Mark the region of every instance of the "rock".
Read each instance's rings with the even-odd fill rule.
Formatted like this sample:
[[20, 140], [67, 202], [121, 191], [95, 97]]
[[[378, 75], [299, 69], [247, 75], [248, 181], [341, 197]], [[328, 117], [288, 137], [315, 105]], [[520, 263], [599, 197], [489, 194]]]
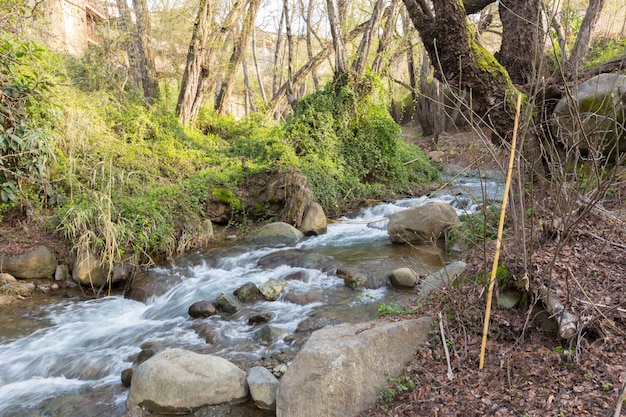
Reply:
[[326, 327], [313, 333], [282, 378], [276, 397], [276, 417], [338, 417], [355, 416], [366, 410], [375, 403], [377, 396], [377, 388], [387, 385], [387, 376], [394, 379], [401, 374], [405, 366], [412, 358], [418, 347], [428, 340], [432, 322], [430, 317], [396, 322], [373, 321], [368, 323], [348, 324]]
[[262, 296], [257, 285], [251, 282], [248, 282], [234, 291], [233, 294], [237, 299], [243, 303], [253, 301]]
[[322, 303], [326, 301], [326, 298], [321, 290], [310, 290], [306, 292], [299, 292], [295, 291], [289, 292], [284, 294], [283, 300], [289, 302], [300, 305], [305, 305], [313, 303]]
[[450, 205], [444, 203], [436, 202], [419, 206], [415, 206], [403, 211], [392, 214], [389, 218], [388, 231], [393, 243], [429, 243], [434, 240], [439, 239], [448, 228], [460, 223], [457, 213]]
[[0, 273], [0, 285], [8, 284], [12, 284], [17, 282], [17, 279], [13, 276], [11, 274], [5, 273]]
[[467, 264], [461, 261], [456, 261], [449, 264], [440, 270], [428, 276], [421, 281], [419, 296], [421, 298], [426, 298], [433, 290], [440, 289], [448, 285], [451, 285], [458, 276], [464, 271]]
[[327, 272], [333, 268], [335, 263], [332, 257], [315, 253], [306, 252], [299, 250], [286, 250], [266, 255], [258, 260], [257, 265], [263, 268], [272, 269], [282, 265], [287, 265], [293, 267], [298, 267], [310, 269], [318, 269], [323, 272]]
[[252, 243], [259, 245], [269, 246], [294, 245], [304, 239], [304, 234], [293, 226], [283, 222], [275, 222], [267, 225], [258, 230], [251, 238]]
[[174, 348], [159, 353], [135, 368], [129, 394], [125, 405], [129, 410], [138, 405], [143, 406], [154, 412], [161, 413], [181, 411], [187, 411], [192, 408], [243, 400], [248, 396], [248, 390], [245, 372], [227, 360], [211, 355], [203, 355], [182, 349]]
[[130, 260], [127, 259], [114, 265], [111, 271], [111, 275], [112, 283], [115, 283], [130, 280], [135, 269], [134, 266]]
[[276, 405], [276, 392], [279, 385], [279, 381], [266, 367], [257, 366], [250, 369], [248, 373], [247, 380], [251, 396], [258, 408], [265, 409], [275, 409]]
[[503, 308], [507, 309], [511, 309], [515, 307], [520, 301], [523, 295], [517, 290], [512, 288], [507, 288], [500, 292], [497, 297], [497, 305]]
[[72, 276], [74, 280], [83, 285], [90, 286], [99, 287], [103, 285], [107, 282], [107, 276], [100, 264], [97, 256], [92, 251], [82, 249], [79, 250], [74, 264]]
[[202, 318], [209, 317], [218, 313], [216, 306], [211, 302], [206, 300], [202, 300], [192, 304], [189, 308], [187, 313], [193, 318]]
[[269, 301], [274, 301], [278, 298], [285, 287], [286, 287], [287, 283], [285, 280], [272, 278], [262, 284], [259, 288], [260, 293]]
[[390, 278], [391, 283], [394, 287], [405, 288], [412, 288], [416, 285], [417, 281], [417, 275], [412, 269], [408, 268], [400, 268], [395, 270], [391, 273]]
[[57, 265], [54, 253], [46, 245], [40, 245], [35, 248], [25, 253], [13, 256], [0, 256], [0, 271], [10, 274], [15, 277], [24, 279], [33, 278], [49, 278], [53, 276]]
[[123, 385], [127, 388], [131, 386], [133, 372], [133, 368], [128, 368], [124, 370], [123, 370], [121, 374], [121, 381]]
[[338, 268], [336, 272], [337, 276], [343, 279], [345, 285], [355, 290], [360, 289], [367, 288], [369, 280], [368, 280], [367, 276], [357, 271], [347, 268]]
[[233, 314], [239, 311], [241, 307], [240, 303], [237, 299], [230, 295], [223, 293], [216, 298], [215, 303], [217, 309], [221, 312], [229, 314]]
[[269, 321], [273, 318], [273, 313], [267, 312], [269, 313], [263, 313], [254, 315], [248, 318], [248, 324], [254, 325], [255, 324], [265, 323]]
[[305, 210], [299, 230], [306, 236], [325, 234], [327, 230], [327, 220], [325, 214], [321, 205], [315, 202], [311, 202], [307, 209]]
[[62, 265], [58, 265], [55, 271], [54, 278], [57, 281], [62, 281], [66, 280], [69, 276], [69, 267], [64, 264], [60, 264]]
[[259, 340], [261, 345], [266, 346], [270, 346], [276, 342], [284, 337], [288, 332], [287, 330], [268, 325], [265, 325], [255, 333]]
[[589, 145], [606, 155], [614, 152], [614, 148], [618, 144], [620, 153], [626, 151], [626, 131], [624, 127], [626, 123], [626, 75], [605, 73], [596, 76], [572, 88], [571, 95], [567, 95], [559, 101], [553, 113], [552, 131], [554, 135], [570, 147], [575, 146], [583, 152], [589, 152]]

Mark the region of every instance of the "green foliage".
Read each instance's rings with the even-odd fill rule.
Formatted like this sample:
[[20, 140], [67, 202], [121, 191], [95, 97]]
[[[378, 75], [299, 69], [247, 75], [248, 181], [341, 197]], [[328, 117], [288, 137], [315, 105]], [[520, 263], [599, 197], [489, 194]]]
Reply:
[[387, 372], [385, 372], [385, 376], [387, 381], [387, 386], [383, 389], [379, 390], [378, 395], [378, 399], [387, 404], [391, 402], [400, 394], [415, 388], [415, 384], [410, 376], [405, 375], [401, 375], [396, 378], [391, 378]]
[[611, 38], [601, 38], [595, 41], [591, 47], [586, 59], [585, 69], [590, 69], [609, 61], [624, 56], [626, 53], [626, 37], [621, 39]]
[[339, 87], [330, 82], [321, 90], [306, 97], [298, 103], [294, 115], [288, 119], [285, 128], [286, 139], [292, 146], [299, 159], [302, 172], [307, 176], [317, 199], [327, 211], [334, 212], [341, 209], [341, 201], [352, 196], [392, 193], [406, 189], [411, 183], [432, 181], [438, 177], [438, 172], [419, 149], [407, 145], [403, 142], [398, 125], [393, 120], [384, 105], [375, 101], [369, 84], [356, 86], [348, 83]]
[[500, 214], [500, 206], [497, 204], [484, 205], [482, 210], [478, 213], [469, 215], [465, 215], [461, 217], [462, 224], [448, 231], [447, 236], [447, 245], [451, 249], [457, 241], [463, 242], [471, 247], [479, 247], [483, 245], [485, 241], [496, 239]]
[[381, 302], [378, 306], [377, 311], [379, 315], [389, 315], [396, 316], [413, 315], [419, 313], [415, 310], [409, 310], [405, 309], [398, 305], [388, 305]]
[[4, 63], [0, 68], [0, 167], [0, 202], [15, 201], [18, 197], [18, 192], [24, 182], [43, 191], [47, 184], [48, 165], [51, 157], [50, 139], [57, 133], [53, 126], [56, 120], [56, 112], [48, 100], [48, 93], [51, 83], [46, 74], [39, 70], [39, 64], [44, 54], [44, 49], [34, 43], [20, 40], [10, 35], [5, 34], [0, 37], [0, 58]]

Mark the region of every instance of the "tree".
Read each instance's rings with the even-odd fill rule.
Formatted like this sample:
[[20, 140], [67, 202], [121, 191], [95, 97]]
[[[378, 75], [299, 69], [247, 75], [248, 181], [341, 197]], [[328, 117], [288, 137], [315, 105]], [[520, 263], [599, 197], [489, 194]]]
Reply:
[[150, 34], [151, 30], [150, 19], [147, 4], [147, 0], [133, 0], [136, 17], [137, 42], [138, 50], [138, 61], [140, 66], [143, 91], [144, 98], [146, 105], [151, 106], [159, 98], [159, 89], [154, 58], [154, 54], [151, 42], [151, 38]]
[[215, 109], [222, 115], [225, 111], [227, 102], [233, 87], [235, 73], [242, 61], [246, 46], [249, 42], [251, 36], [254, 23], [260, 4], [260, 0], [250, 0], [248, 8], [242, 27], [241, 31], [234, 45], [232, 54], [228, 64], [226, 73], [220, 90], [216, 98], [215, 105]]
[[141, 74], [141, 68], [139, 60], [139, 46], [136, 38], [133, 36], [134, 30], [127, 1], [125, 0], [117, 0], [117, 5], [119, 16], [120, 26], [123, 33], [128, 60], [129, 68], [129, 74], [135, 87], [143, 90]]
[[194, 24], [194, 28], [191, 41], [188, 48], [187, 61], [182, 81], [176, 109], [176, 113], [182, 125], [186, 125], [198, 115], [193, 113], [193, 105], [201, 85], [202, 72], [203, 70], [202, 65], [205, 57], [210, 28], [211, 6], [210, 0], [200, 0], [198, 11]]

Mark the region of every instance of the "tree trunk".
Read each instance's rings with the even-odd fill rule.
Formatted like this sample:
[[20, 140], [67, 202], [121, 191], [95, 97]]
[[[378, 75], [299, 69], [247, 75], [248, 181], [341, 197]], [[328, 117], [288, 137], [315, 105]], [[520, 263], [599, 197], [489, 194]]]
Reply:
[[246, 46], [249, 42], [252, 31], [261, 0], [250, 0], [248, 10], [245, 17], [240, 35], [235, 41], [233, 50], [221, 88], [216, 98], [215, 107], [216, 111], [220, 114], [224, 114], [228, 103], [228, 99], [231, 93], [233, 87], [235, 74], [237, 69], [241, 63]]
[[389, 15], [386, 20], [382, 36], [379, 42], [376, 56], [372, 65], [373, 72], [378, 73], [384, 70], [385, 64], [389, 62], [388, 55], [386, 52], [389, 48], [393, 39], [395, 32], [395, 27], [400, 9], [401, 0], [392, 0]]
[[423, 0], [403, 0], [413, 23], [420, 34], [426, 50], [435, 67], [435, 77], [445, 83], [449, 83], [456, 88], [472, 90], [472, 102], [478, 115], [495, 128], [501, 138], [510, 139], [514, 119], [516, 98], [519, 92], [513, 85], [507, 72], [492, 55], [475, 41], [466, 21], [466, 13], [460, 0], [439, 0], [434, 3], [434, 14]]
[[129, 74], [131, 78], [133, 86], [138, 89], [142, 90], [143, 88], [141, 80], [141, 67], [139, 61], [139, 53], [136, 39], [133, 34], [135, 32], [126, 0], [117, 0], [117, 6], [120, 17], [121, 29], [124, 34], [124, 43], [126, 47], [129, 65]]
[[242, 61], [242, 66], [244, 77], [245, 90], [246, 104], [246, 115], [248, 115], [248, 109], [253, 112], [256, 112], [256, 108], [253, 101], [253, 92], [249, 77], [245, 57]]
[[502, 33], [502, 41], [500, 50], [495, 56], [499, 63], [506, 68], [513, 83], [520, 85], [528, 84], [539, 75], [539, 68], [536, 68], [536, 63], [541, 62], [545, 40], [545, 31], [543, 27], [541, 15], [540, 0], [500, 0], [499, 5], [500, 18], [503, 26]]
[[261, 74], [258, 61], [256, 50], [256, 39], [255, 30], [253, 27], [252, 36], [252, 51], [253, 57], [256, 76], [260, 91], [261, 95], [264, 105], [268, 104], [267, 103], [267, 98], [262, 80]]
[[[305, 19], [306, 27], [306, 38], [307, 52], [308, 60], [313, 60], [313, 54], [312, 31], [313, 33], [311, 17], [312, 18], [314, 0], [309, 0]], [[312, 69], [311, 74], [314, 87], [317, 91], [319, 84], [319, 79], [316, 71]], [[302, 10], [304, 7], [302, 4]]]
[[272, 94], [276, 93], [278, 87], [279, 77], [278, 63], [280, 55], [280, 50], [282, 42], [282, 30], [285, 17], [285, 10], [286, 9], [282, 8], [281, 15], [278, 27], [278, 33], [277, 33], [275, 49], [274, 54], [273, 73], [272, 86]]
[[135, 9], [138, 43], [139, 61], [141, 69], [141, 76], [144, 98], [146, 105], [151, 106], [159, 98], [159, 89], [155, 66], [154, 55], [151, 43], [151, 30], [149, 13], [147, 5], [147, 0], [133, 0], [133, 4]]
[[339, 19], [339, 8], [337, 0], [327, 0], [327, 6], [328, 16], [335, 54], [335, 77], [346, 74], [347, 65], [344, 40]]
[[291, 29], [291, 16], [289, 12], [289, 7], [288, 0], [283, 0], [283, 11], [285, 18], [285, 33], [287, 41], [287, 79], [286, 81], [288, 86], [288, 97], [290, 97], [290, 103], [295, 103], [295, 99], [294, 94], [292, 88], [292, 83], [293, 49], [293, 39]]
[[198, 116], [192, 111], [194, 102], [201, 86], [202, 72], [202, 64], [205, 58], [206, 47], [210, 29], [210, 25], [211, 7], [210, 0], [200, 0], [200, 3], [194, 26], [192, 37], [189, 47], [187, 57], [187, 62], [183, 76], [181, 87], [176, 108], [176, 113], [181, 124], [187, 125]]
[[589, 4], [577, 36], [575, 43], [568, 61], [567, 60], [566, 72], [571, 75], [583, 69], [585, 56], [589, 48], [591, 40], [591, 34], [596, 24], [605, 2], [605, 0], [590, 0]]
[[[306, 77], [324, 61], [333, 51], [333, 44], [327, 44], [324, 48], [295, 73], [292, 82], [292, 86], [295, 87], [305, 81]], [[285, 99], [288, 86], [285, 82], [276, 92], [272, 98], [272, 108], [274, 112], [276, 112], [281, 102]], [[350, 32], [347, 38], [348, 43], [353, 40], [358, 36], [364, 32], [368, 22], [367, 21], [362, 23]]]
[[357, 79], [362, 75], [365, 69], [372, 41], [374, 36], [378, 31], [385, 7], [384, 6], [384, 0], [377, 0], [366, 30], [361, 39], [361, 41], [356, 54], [356, 58], [353, 63], [352, 68], [356, 75]]

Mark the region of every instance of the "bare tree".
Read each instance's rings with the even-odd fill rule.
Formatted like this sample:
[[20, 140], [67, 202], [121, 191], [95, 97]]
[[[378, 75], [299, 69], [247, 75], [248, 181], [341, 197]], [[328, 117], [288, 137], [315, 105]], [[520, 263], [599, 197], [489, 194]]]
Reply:
[[262, 79], [256, 50], [256, 32], [253, 27], [252, 36], [252, 51], [255, 69], [256, 76], [260, 91], [262, 99], [264, 104], [267, 104], [267, 98]]
[[590, 0], [589, 5], [587, 9], [580, 28], [577, 37], [566, 66], [566, 72], [572, 74], [583, 69], [584, 58], [589, 48], [591, 41], [591, 34], [597, 22], [605, 2], [605, 0]]
[[127, 53], [129, 68], [129, 75], [135, 88], [142, 89], [141, 70], [139, 60], [139, 54], [137, 41], [133, 34], [134, 32], [133, 24], [131, 20], [130, 12], [126, 0], [117, 0], [117, 5], [119, 16], [120, 26], [123, 33], [124, 43]]
[[377, 0], [367, 27], [361, 39], [361, 41], [356, 54], [356, 58], [353, 62], [352, 68], [355, 73], [357, 78], [361, 76], [365, 69], [370, 48], [374, 37], [378, 32], [385, 8], [384, 5], [384, 0]]
[[345, 74], [347, 70], [347, 61], [346, 57], [345, 46], [341, 29], [341, 24], [339, 18], [340, 9], [337, 0], [327, 0], [327, 10], [331, 33], [333, 41], [335, 56], [335, 75], [337, 76]]
[[372, 70], [377, 73], [382, 71], [386, 62], [389, 62], [387, 53], [395, 34], [395, 28], [400, 10], [401, 0], [392, 0], [388, 15], [381, 38], [378, 45], [377, 52], [372, 65]]
[[198, 115], [192, 111], [194, 102], [201, 86], [202, 70], [202, 65], [205, 58], [206, 48], [210, 30], [211, 6], [210, 0], [200, 0], [199, 7], [195, 22], [191, 41], [189, 45], [186, 65], [176, 108], [176, 113], [182, 125], [187, 125]]
[[249, 43], [254, 23], [260, 4], [260, 0], [250, 0], [245, 18], [242, 27], [241, 31], [234, 44], [233, 52], [229, 61], [222, 85], [216, 98], [215, 107], [219, 114], [224, 114], [227, 106], [228, 100], [232, 90], [236, 71], [242, 61], [246, 45]]
[[152, 105], [159, 98], [159, 88], [156, 71], [153, 48], [152, 47], [150, 34], [151, 30], [149, 13], [147, 5], [147, 0], [133, 0], [136, 17], [136, 24], [138, 43], [138, 60], [140, 65], [144, 99], [148, 106]]

